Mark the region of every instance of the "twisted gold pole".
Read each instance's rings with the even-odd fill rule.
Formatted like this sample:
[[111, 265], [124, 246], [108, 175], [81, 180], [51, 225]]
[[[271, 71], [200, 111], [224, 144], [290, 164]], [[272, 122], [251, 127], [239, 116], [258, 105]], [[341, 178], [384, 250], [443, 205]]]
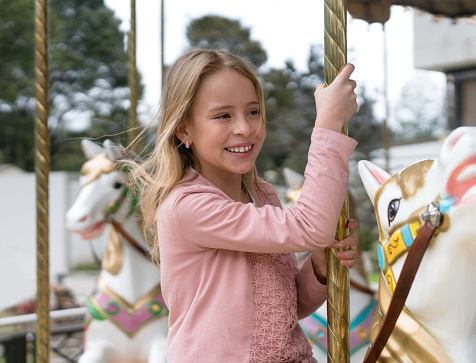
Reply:
[[48, 127], [48, 116], [49, 112], [48, 99], [48, 47], [47, 32], [48, 17], [47, 0], [35, 0], [35, 94], [36, 100], [35, 123], [35, 162], [37, 213], [37, 298], [36, 302], [37, 310], [36, 343], [36, 363], [49, 363], [50, 324], [49, 319], [49, 257], [48, 198], [48, 187], [50, 164], [50, 145]]
[[[130, 28], [128, 39], [128, 56], [129, 60], [128, 81], [130, 92], [130, 101], [131, 103], [129, 111], [129, 141], [134, 141], [139, 134], [139, 125], [137, 119], [138, 91], [138, 76], [136, 60], [136, 7], [135, 0], [131, 0], [130, 7], [131, 5]], [[132, 151], [138, 154], [140, 152], [138, 143], [135, 142], [131, 145]]]
[[164, 82], [165, 76], [164, 46], [164, 41], [165, 35], [164, 36], [165, 27], [165, 23], [164, 25], [165, 19], [164, 10], [164, 1], [166, 0], [161, 0], [161, 72], [162, 70], [161, 76], [162, 74], [161, 81], [161, 91]]
[[[328, 261], [327, 282], [328, 299], [327, 303], [328, 339], [327, 343], [328, 349], [328, 362], [337, 363], [343, 363], [350, 362], [350, 334], [349, 293], [349, 276], [348, 269], [340, 264], [335, 254], [341, 249], [328, 249], [327, 257]], [[325, 60], [324, 61], [326, 86], [331, 84], [347, 61], [347, 8], [346, 0], [324, 0], [324, 9], [325, 30], [324, 39]], [[339, 219], [336, 235], [336, 240], [341, 240], [348, 236], [347, 222], [349, 213], [348, 202], [349, 198], [347, 194]], [[343, 134], [348, 135], [347, 124], [342, 130]]]

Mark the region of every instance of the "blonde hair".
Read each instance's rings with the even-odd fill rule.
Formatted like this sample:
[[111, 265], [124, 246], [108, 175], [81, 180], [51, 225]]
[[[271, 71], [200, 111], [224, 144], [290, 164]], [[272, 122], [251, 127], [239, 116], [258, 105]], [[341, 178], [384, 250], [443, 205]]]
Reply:
[[[197, 96], [200, 84], [206, 79], [225, 69], [231, 69], [248, 78], [254, 85], [258, 98], [261, 119], [264, 126], [265, 118], [264, 97], [260, 83], [251, 66], [232, 54], [217, 50], [194, 49], [180, 56], [167, 72], [163, 87], [159, 112], [159, 122], [156, 143], [154, 149], [147, 159], [141, 164], [131, 164], [131, 174], [128, 182], [140, 186], [141, 194], [139, 199], [140, 206], [144, 219], [144, 227], [147, 232], [148, 239], [153, 245], [153, 255], [158, 260], [158, 249], [156, 225], [157, 210], [168, 195], [184, 176], [187, 170], [191, 167], [200, 172], [200, 166], [191, 149], [187, 149], [175, 135], [175, 131], [180, 124], [190, 119], [191, 108]], [[256, 166], [242, 177], [242, 185], [257, 202], [256, 190], [261, 191], [260, 184], [264, 183], [257, 175]]]

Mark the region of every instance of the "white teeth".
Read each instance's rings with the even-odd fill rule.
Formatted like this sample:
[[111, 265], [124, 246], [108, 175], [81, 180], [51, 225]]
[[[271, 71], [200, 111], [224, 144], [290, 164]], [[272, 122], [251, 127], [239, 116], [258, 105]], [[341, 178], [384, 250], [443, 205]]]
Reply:
[[248, 151], [252, 148], [251, 144], [250, 146], [240, 147], [233, 148], [229, 148], [226, 150], [237, 153], [246, 152]]

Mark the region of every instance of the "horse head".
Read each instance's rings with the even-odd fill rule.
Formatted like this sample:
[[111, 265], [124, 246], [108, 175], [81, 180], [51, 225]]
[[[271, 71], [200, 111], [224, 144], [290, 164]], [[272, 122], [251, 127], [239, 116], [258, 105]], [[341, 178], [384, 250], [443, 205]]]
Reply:
[[[414, 337], [406, 340], [408, 346], [401, 350], [411, 357], [411, 345], [419, 346], [418, 352], [429, 351], [437, 361], [467, 362], [476, 352], [474, 347], [476, 332], [476, 309], [474, 305], [476, 290], [471, 288], [471, 277], [476, 271], [474, 260], [476, 256], [476, 238], [472, 228], [476, 220], [476, 127], [461, 127], [452, 132], [443, 143], [438, 159], [417, 162], [392, 175], [368, 161], [359, 161], [359, 170], [362, 181], [369, 197], [373, 202], [380, 235], [378, 249], [379, 266], [382, 271], [379, 288], [380, 311], [387, 311], [382, 301], [390, 299], [400, 275], [409, 248], [423, 225], [422, 214], [432, 202], [438, 204], [441, 215], [441, 221], [426, 251], [405, 304], [404, 316], [408, 311], [408, 316], [398, 321], [396, 330], [404, 333], [409, 330], [411, 323], [398, 327], [399, 322], [412, 320], [423, 327], [422, 332], [429, 332], [424, 339]], [[388, 344], [383, 354], [390, 354], [391, 346], [396, 347], [401, 337]], [[442, 351], [436, 354], [431, 344], [442, 347]], [[424, 343], [431, 337], [436, 338], [436, 343]], [[377, 317], [373, 323], [379, 324]]]
[[82, 166], [80, 174], [80, 192], [75, 202], [66, 214], [67, 228], [74, 232], [79, 233], [83, 239], [94, 239], [100, 236], [104, 229], [106, 222], [107, 213], [114, 213], [117, 220], [122, 221], [133, 212], [135, 202], [125, 184], [125, 175], [118, 165], [117, 161], [125, 157], [118, 146], [109, 140], [105, 141], [103, 147], [87, 139], [83, 139], [81, 143], [83, 152], [88, 159]]
[[[83, 138], [81, 145], [84, 153], [88, 160], [83, 164], [80, 174], [80, 192], [75, 202], [66, 215], [66, 227], [72, 231], [79, 234], [84, 240], [92, 240], [97, 238], [102, 234], [107, 222], [111, 217], [120, 224], [127, 221], [136, 212], [137, 198], [125, 184], [127, 169], [119, 161], [125, 158], [136, 157], [133, 155], [125, 154], [120, 147], [107, 139], [102, 146]], [[115, 229], [111, 227], [106, 254], [102, 262], [102, 267], [112, 274], [117, 274], [123, 262], [123, 247], [120, 237]], [[137, 221], [132, 221], [131, 224], [137, 224]]]

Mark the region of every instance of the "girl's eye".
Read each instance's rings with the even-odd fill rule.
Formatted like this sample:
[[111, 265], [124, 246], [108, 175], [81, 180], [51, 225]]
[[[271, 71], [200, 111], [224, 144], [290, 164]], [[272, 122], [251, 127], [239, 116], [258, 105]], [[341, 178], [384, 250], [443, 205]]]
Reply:
[[389, 227], [390, 225], [390, 224], [395, 218], [397, 214], [399, 207], [400, 203], [400, 199], [395, 199], [391, 201], [388, 207], [388, 217]]
[[115, 190], [116, 189], [120, 189], [123, 185], [123, 183], [119, 182], [115, 182], [113, 186]]
[[249, 115], [254, 116], [258, 115], [260, 114], [259, 110], [253, 110], [249, 112]]
[[230, 118], [230, 115], [227, 113], [223, 114], [222, 114], [215, 117], [217, 119], [221, 119]]

